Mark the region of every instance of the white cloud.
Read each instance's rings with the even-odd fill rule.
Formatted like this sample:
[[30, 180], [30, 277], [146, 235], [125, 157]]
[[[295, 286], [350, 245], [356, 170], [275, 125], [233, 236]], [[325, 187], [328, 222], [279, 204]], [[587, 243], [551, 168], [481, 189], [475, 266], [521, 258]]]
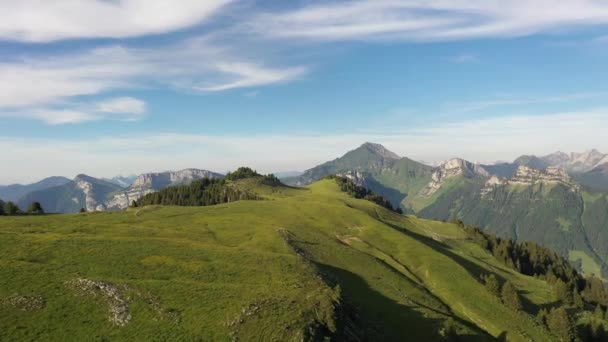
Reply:
[[146, 106], [145, 102], [141, 100], [135, 98], [129, 97], [120, 97], [102, 101], [97, 103], [97, 111], [104, 113], [123, 113], [142, 114], [145, 112]]
[[608, 2], [601, 0], [577, 0], [565, 1], [543, 0], [399, 0], [362, 0], [358, 1], [323, 3], [314, 3], [295, 9], [276, 13], [259, 15], [249, 22], [246, 28], [270, 37], [287, 38], [295, 37], [326, 41], [338, 40], [399, 39], [419, 41], [438, 40], [453, 40], [492, 37], [514, 37], [594, 25], [608, 24]]
[[[417, 160], [436, 161], [458, 156], [472, 161], [487, 162], [498, 160], [511, 160], [522, 154], [546, 154], [557, 150], [570, 151], [583, 151], [594, 147], [608, 153], [608, 140], [604, 139], [608, 126], [608, 109], [601, 108], [582, 112], [572, 112], [543, 115], [516, 115], [413, 128], [398, 128], [380, 133], [359, 132], [347, 134], [319, 135], [293, 134], [241, 135], [225, 136], [153, 133], [120, 137], [91, 138], [80, 140], [63, 140], [0, 138], [0, 148], [3, 152], [3, 162], [12, 168], [0, 168], [0, 183], [29, 182], [51, 175], [73, 176], [79, 173], [86, 173], [97, 177], [194, 167], [203, 168], [221, 172], [244, 165], [256, 168], [262, 172], [289, 170], [302, 170], [335, 158], [367, 141], [379, 142], [401, 155]], [[37, 157], [23, 159], [24, 155]]]
[[213, 14], [230, 1], [224, 0], [210, 0], [206, 1], [194, 0], [167, 1], [161, 0], [121, 0], [117, 1], [85, 0], [61, 0], [57, 1], [33, 0], [21, 0], [17, 1], [3, 0], [0, 4], [0, 12], [2, 16], [0, 23], [0, 39], [34, 42], [45, 42], [63, 39], [86, 38], [120, 38], [168, 32], [178, 30], [198, 24]]
[[218, 63], [215, 68], [219, 71], [229, 75], [233, 75], [235, 80], [220, 84], [193, 88], [197, 90], [208, 91], [222, 91], [236, 88], [258, 86], [285, 82], [296, 79], [305, 73], [307, 69], [303, 67], [288, 68], [278, 70], [265, 68], [249, 63]]
[[140, 120], [145, 112], [146, 108], [145, 102], [139, 99], [128, 97], [120, 97], [107, 99], [94, 103], [86, 103], [82, 102], [70, 103], [62, 103], [61, 106], [51, 106], [47, 108], [41, 107], [27, 107], [19, 108], [7, 111], [0, 111], [0, 117], [10, 117], [14, 118], [39, 120], [51, 125], [71, 124], [102, 120], [133, 121]]
[[[287, 82], [299, 78], [308, 70], [304, 67], [262, 67], [263, 58], [253, 58], [251, 62], [242, 54], [235, 58], [236, 53], [227, 48], [218, 47], [214, 42], [203, 37], [181, 41], [168, 46], [158, 46], [151, 48], [133, 48], [114, 46], [93, 49], [76, 53], [32, 59], [28, 58], [0, 62], [0, 111], [2, 116], [12, 116], [7, 113], [20, 113], [13, 116], [22, 117], [24, 112], [33, 112], [37, 109], [69, 110], [73, 106], [74, 98], [78, 96], [104, 95], [105, 92], [147, 87], [174, 87], [191, 91], [210, 92]], [[101, 103], [97, 110], [108, 112], [127, 109], [133, 114], [144, 110], [141, 104], [123, 97], [119, 102]], [[30, 118], [39, 118], [44, 116], [29, 114]]]

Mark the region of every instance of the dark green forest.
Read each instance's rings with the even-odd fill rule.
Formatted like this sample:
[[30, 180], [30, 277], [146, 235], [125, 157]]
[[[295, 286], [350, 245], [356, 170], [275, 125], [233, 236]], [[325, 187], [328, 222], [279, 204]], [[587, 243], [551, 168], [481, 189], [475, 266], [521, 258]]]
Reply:
[[132, 206], [137, 207], [149, 205], [203, 206], [213, 205], [241, 200], [260, 200], [264, 198], [250, 191], [240, 189], [232, 185], [233, 182], [244, 179], [253, 178], [259, 179], [263, 184], [273, 186], [278, 186], [282, 185], [278, 178], [273, 175], [262, 175], [250, 168], [246, 167], [241, 167], [235, 171], [227, 174], [223, 179], [208, 179], [206, 178], [194, 181], [190, 185], [174, 186], [152, 193], [146, 195], [133, 203]]

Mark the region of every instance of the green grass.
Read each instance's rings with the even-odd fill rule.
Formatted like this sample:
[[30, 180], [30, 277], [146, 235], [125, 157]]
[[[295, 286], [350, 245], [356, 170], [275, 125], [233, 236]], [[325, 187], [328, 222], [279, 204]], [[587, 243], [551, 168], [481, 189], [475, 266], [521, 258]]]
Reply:
[[[242, 201], [207, 207], [148, 207], [116, 212], [0, 218], [0, 340], [232, 340], [300, 340], [312, 332], [353, 334], [368, 340], [438, 340], [445, 320], [451, 317], [456, 321], [458, 333], [468, 340], [483, 340], [506, 333], [510, 341], [552, 341], [527, 313], [510, 311], [478, 281], [480, 274], [494, 273], [499, 279], [513, 282], [531, 311], [555, 302], [550, 288], [544, 281], [522, 275], [504, 266], [467, 238], [463, 231], [456, 225], [397, 215], [367, 201], [354, 199], [341, 192], [333, 180], [322, 180], [305, 189], [272, 189], [257, 183], [242, 182], [235, 185], [251, 188], [269, 199], [261, 201]], [[65, 283], [77, 278], [84, 278], [123, 286], [132, 318], [124, 327], [115, 326], [108, 319], [108, 305], [103, 296], [79, 293]], [[5, 302], [13, 296], [43, 296], [47, 302], [44, 308], [24, 311]]]
[[556, 220], [560, 226], [561, 230], [565, 232], [570, 232], [572, 228], [572, 222], [571, 222], [567, 219], [563, 217], [558, 217]]
[[603, 197], [606, 196], [605, 193], [598, 192], [594, 193], [589, 192], [585, 191], [581, 191], [582, 197], [585, 202], [585, 203], [590, 204], [594, 203], [594, 202]]
[[466, 182], [465, 178], [461, 176], [457, 176], [445, 180], [441, 187], [432, 194], [428, 196], [424, 196], [417, 193], [406, 197], [403, 201], [403, 207], [413, 210], [414, 212], [418, 212], [422, 210], [428, 206], [432, 204], [443, 194], [452, 190], [463, 186]]
[[585, 275], [591, 275], [593, 274], [600, 278], [602, 278], [601, 268], [594, 259], [587, 254], [583, 251], [577, 250], [569, 250], [569, 261], [581, 261], [582, 266], [582, 270]]

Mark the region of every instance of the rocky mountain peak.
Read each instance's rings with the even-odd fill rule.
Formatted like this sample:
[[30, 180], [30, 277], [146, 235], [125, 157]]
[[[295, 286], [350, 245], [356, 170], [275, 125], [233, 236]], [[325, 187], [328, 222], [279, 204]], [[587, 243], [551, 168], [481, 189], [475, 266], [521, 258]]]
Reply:
[[489, 173], [481, 166], [470, 162], [460, 158], [453, 158], [442, 163], [438, 168], [438, 172], [443, 174], [449, 177], [455, 175], [462, 174], [468, 177], [474, 176], [478, 176], [489, 177]]
[[393, 152], [387, 149], [383, 146], [383, 145], [375, 143], [367, 142], [359, 147], [367, 150], [373, 154], [380, 156], [386, 159], [396, 159], [394, 160], [400, 159], [400, 156]]

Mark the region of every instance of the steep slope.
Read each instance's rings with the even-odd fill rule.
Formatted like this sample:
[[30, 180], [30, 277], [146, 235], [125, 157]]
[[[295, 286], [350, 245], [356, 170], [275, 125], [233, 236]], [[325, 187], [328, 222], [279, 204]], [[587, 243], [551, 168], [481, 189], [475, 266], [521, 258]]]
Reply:
[[[341, 170], [337, 172], [389, 199], [394, 206], [399, 206], [406, 212], [434, 219], [462, 218], [467, 224], [477, 224], [492, 233], [522, 241], [530, 240], [556, 250], [563, 256], [569, 258], [585, 273], [608, 277], [608, 234], [605, 228], [608, 224], [608, 208], [604, 200], [607, 193], [578, 184], [579, 176], [570, 176], [564, 169], [550, 165], [585, 160], [593, 164], [600, 156], [593, 151], [581, 154], [556, 153], [545, 157], [523, 156], [514, 163], [502, 163], [494, 165], [478, 165], [459, 159], [454, 159], [434, 168], [404, 158], [371, 168], [365, 158], [353, 159], [348, 164], [350, 171]], [[348, 154], [338, 160], [343, 164]], [[601, 174], [604, 169], [598, 166], [597, 173]], [[322, 165], [334, 165], [332, 161]], [[318, 171], [319, 167], [310, 170]]]
[[550, 167], [544, 171], [520, 166], [513, 177], [507, 179], [489, 178], [483, 186], [459, 186], [443, 193], [419, 211], [419, 215], [430, 218], [445, 219], [457, 217], [470, 224], [478, 225], [493, 233], [520, 241], [534, 241], [576, 261], [582, 256], [588, 265], [581, 265], [582, 269], [590, 274], [592, 269], [597, 276], [607, 275], [608, 250], [604, 247], [608, 237], [608, 232], [601, 232], [608, 222], [605, 212], [606, 208], [603, 204], [603, 196], [598, 197], [595, 205], [586, 204], [585, 197], [590, 197], [561, 169]]
[[117, 185], [121, 187], [126, 188], [130, 186], [135, 180], [137, 177], [137, 175], [121, 176], [119, 176], [121, 175], [110, 178], [104, 178], [103, 180]]
[[374, 192], [390, 200], [393, 206], [399, 207], [404, 199], [410, 194], [418, 193], [430, 180], [433, 168], [407, 158], [401, 158], [381, 145], [372, 143], [366, 143], [356, 149], [348, 152], [341, 157], [315, 167], [304, 172], [300, 177], [283, 179], [284, 183], [301, 186], [309, 184], [331, 174], [341, 175], [353, 179], [358, 185], [362, 185]]
[[[240, 178], [236, 183], [271, 200], [241, 201], [206, 207], [171, 207], [151, 206], [113, 213], [4, 218], [0, 225], [0, 284], [0, 339], [15, 340], [31, 339], [56, 340], [74, 339], [147, 340], [323, 340], [323, 336], [335, 340], [432, 341], [457, 334], [464, 340], [490, 340], [491, 336], [517, 341], [551, 341], [555, 339], [530, 316], [541, 308], [556, 305], [550, 285], [543, 280], [523, 275], [506, 266], [477, 244], [457, 225], [398, 215], [368, 201], [355, 199], [340, 191], [334, 180], [323, 180], [303, 189], [290, 189], [277, 194], [272, 187]], [[493, 274], [501, 282], [508, 281], [517, 289], [528, 313], [508, 308], [479, 281], [482, 274]]]
[[48, 177], [38, 182], [31, 184], [24, 185], [18, 184], [9, 185], [5, 186], [0, 186], [0, 198], [6, 201], [10, 201], [17, 202], [22, 197], [27, 194], [31, 192], [47, 189], [53, 187], [62, 185], [68, 183], [70, 180], [64, 177]]
[[212, 179], [224, 177], [223, 175], [206, 170], [194, 169], [185, 169], [178, 171], [170, 171], [158, 173], [147, 173], [138, 176], [127, 189], [113, 194], [112, 198], [105, 202], [105, 206], [109, 209], [123, 209], [129, 206], [132, 202], [137, 200], [147, 194], [175, 185], [189, 185], [192, 181], [204, 178]]
[[418, 212], [430, 205], [447, 193], [456, 193], [461, 194], [474, 193], [478, 191], [490, 174], [482, 167], [459, 158], [454, 158], [443, 163], [439, 166], [433, 169], [429, 182], [417, 192], [412, 194], [404, 199], [402, 206], [411, 211]]
[[544, 169], [549, 166], [551, 166], [551, 164], [546, 160], [545, 159], [530, 155], [525, 155], [517, 158], [513, 163], [514, 164], [518, 166], [525, 166], [536, 169]]
[[317, 166], [311, 169], [307, 170], [301, 175], [292, 180], [293, 185], [303, 186], [316, 181], [328, 175], [353, 171], [370, 172], [368, 171], [382, 169], [391, 166], [396, 161], [400, 159], [398, 155], [388, 150], [381, 145], [367, 142], [356, 149], [348, 152], [341, 157]]
[[109, 199], [110, 194], [115, 192], [121, 190], [121, 187], [112, 183], [81, 174], [77, 176], [72, 180], [62, 185], [38, 191], [32, 192], [24, 196], [19, 202], [19, 207], [26, 208], [32, 201], [38, 201], [47, 212], [55, 212], [62, 213], [77, 212], [82, 208], [89, 211], [102, 210], [106, 210], [105, 202]]
[[603, 191], [608, 191], [608, 162], [597, 166], [590, 171], [581, 174], [575, 175], [575, 179], [581, 184], [592, 189], [595, 189]]

